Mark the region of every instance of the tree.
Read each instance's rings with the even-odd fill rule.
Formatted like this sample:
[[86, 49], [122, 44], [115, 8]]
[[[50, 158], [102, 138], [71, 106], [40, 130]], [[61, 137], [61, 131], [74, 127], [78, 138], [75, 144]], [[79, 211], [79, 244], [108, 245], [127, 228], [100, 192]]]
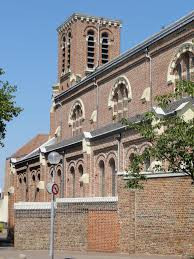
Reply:
[[[160, 116], [153, 110], [146, 113], [143, 118], [139, 123], [131, 123], [128, 119], [123, 119], [123, 123], [128, 127], [126, 128], [134, 129], [139, 133], [141, 137], [148, 141], [151, 145], [144, 150], [142, 154], [137, 153], [133, 155], [133, 160], [132, 160], [128, 170], [129, 178], [128, 176], [127, 187], [132, 188], [143, 188], [142, 180], [146, 179], [146, 175], [141, 173], [143, 164], [146, 159], [153, 159], [157, 161], [153, 169], [156, 171], [183, 173], [190, 176], [192, 180], [192, 183], [194, 183], [194, 137], [194, 119], [187, 120], [186, 122], [183, 116], [176, 116], [176, 114], [172, 114]], [[156, 97], [155, 99], [158, 107], [165, 109], [173, 102], [180, 99], [184, 95], [190, 96], [191, 101], [194, 96], [194, 83], [190, 81], [178, 81], [175, 88], [175, 92], [165, 95]]]
[[[16, 105], [14, 93], [17, 91], [17, 87], [15, 86], [10, 85], [8, 81], [3, 82], [5, 81], [0, 80], [0, 146], [4, 146], [3, 141], [4, 137], [5, 139], [6, 129], [7, 123], [13, 119], [15, 117], [17, 117], [22, 110], [23, 109], [17, 106]], [[4, 72], [0, 67], [0, 75], [1, 77], [4, 73]]]

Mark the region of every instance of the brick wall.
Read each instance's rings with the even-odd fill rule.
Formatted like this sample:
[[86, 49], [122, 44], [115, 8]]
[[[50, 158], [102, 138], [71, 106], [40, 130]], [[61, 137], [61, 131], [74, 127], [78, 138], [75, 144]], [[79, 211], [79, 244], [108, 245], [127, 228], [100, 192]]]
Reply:
[[121, 228], [120, 248], [122, 252], [125, 252], [139, 254], [193, 254], [194, 250], [193, 231], [193, 227], [194, 213], [193, 215], [194, 203], [193, 199], [194, 191], [194, 187], [191, 183], [190, 179], [186, 177], [174, 177], [172, 178], [161, 178], [149, 179], [145, 184], [143, 190], [135, 190], [135, 191], [124, 188], [124, 183], [120, 178], [118, 183], [119, 200], [118, 209]]
[[[145, 182], [143, 190], [130, 190], [125, 187], [125, 180], [121, 177], [118, 178], [118, 203], [116, 198], [84, 198], [58, 199], [55, 223], [55, 247], [58, 251], [67, 249], [72, 250], [99, 251], [117, 252], [133, 254], [159, 254], [164, 255], [175, 254], [179, 255], [184, 254], [193, 254], [194, 252], [194, 194], [194, 189], [189, 177], [161, 177], [149, 179]], [[16, 205], [15, 245], [17, 249], [48, 249], [49, 245], [50, 214], [48, 209], [43, 210], [39, 209], [24, 209], [25, 206], [31, 206], [32, 203], [24, 203]]]
[[[73, 198], [69, 203], [68, 199], [64, 199], [61, 203], [60, 198], [57, 203], [57, 207], [55, 221], [55, 248], [58, 250], [65, 250], [63, 249], [76, 250], [105, 251], [114, 252], [118, 251], [119, 241], [119, 227], [116, 198], [112, 201], [108, 198], [101, 198], [94, 202], [89, 201], [83, 202], [72, 202]], [[16, 210], [15, 217], [16, 215], [15, 230], [15, 247], [18, 249], [49, 249], [50, 216], [50, 210], [43, 204], [45, 210], [38, 208], [35, 211], [33, 206], [29, 208], [33, 203], [22, 203], [24, 204], [22, 208]]]

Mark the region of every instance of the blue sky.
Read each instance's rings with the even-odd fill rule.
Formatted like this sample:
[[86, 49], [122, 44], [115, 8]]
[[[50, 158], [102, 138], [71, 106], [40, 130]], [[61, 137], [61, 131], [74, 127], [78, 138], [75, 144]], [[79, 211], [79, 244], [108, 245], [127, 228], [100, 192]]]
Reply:
[[57, 74], [57, 37], [56, 28], [69, 16], [75, 12], [79, 12], [99, 16], [121, 19], [123, 23], [121, 35], [121, 52], [125, 51], [154, 33], [159, 31], [161, 27], [169, 24], [192, 11], [194, 4], [194, 0], [138, 0], [136, 1], [128, 0], [37, 0], [5, 0], [0, 3], [1, 16], [0, 14], [1, 35], [0, 44], [0, 67], [6, 71], [5, 79], [18, 86], [17, 97], [17, 103], [25, 109], [20, 116], [8, 124], [5, 142], [5, 147], [0, 149], [0, 187], [2, 187], [4, 174], [5, 159], [21, 146], [38, 133], [47, 133], [49, 130], [49, 113], [51, 97], [51, 87], [56, 82]]

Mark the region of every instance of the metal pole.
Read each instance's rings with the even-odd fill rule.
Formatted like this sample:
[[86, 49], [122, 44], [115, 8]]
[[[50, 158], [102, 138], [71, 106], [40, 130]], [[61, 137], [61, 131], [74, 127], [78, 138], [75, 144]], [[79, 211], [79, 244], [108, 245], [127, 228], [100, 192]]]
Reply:
[[148, 48], [146, 51], [146, 56], [149, 60], [149, 77], [150, 91], [150, 110], [152, 110], [153, 102], [153, 94], [152, 79], [152, 59], [149, 53], [148, 52]]
[[[54, 195], [52, 192], [51, 199], [51, 225], [50, 240], [50, 255], [51, 259], [54, 259], [54, 216], [55, 212], [54, 203]], [[53, 172], [52, 183], [54, 183], [55, 173], [55, 165], [53, 168]]]

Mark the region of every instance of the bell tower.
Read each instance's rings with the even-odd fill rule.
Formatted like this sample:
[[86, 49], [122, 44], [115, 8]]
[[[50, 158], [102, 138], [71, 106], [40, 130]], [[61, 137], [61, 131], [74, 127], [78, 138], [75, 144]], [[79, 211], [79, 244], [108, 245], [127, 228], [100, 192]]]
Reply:
[[121, 22], [118, 20], [114, 20], [108, 19], [101, 17], [97, 17], [80, 14], [75, 13], [67, 20], [57, 29], [58, 35], [58, 71], [59, 91], [62, 92], [81, 80], [81, 79], [94, 71], [100, 66], [105, 64], [120, 54], [120, 34]]

